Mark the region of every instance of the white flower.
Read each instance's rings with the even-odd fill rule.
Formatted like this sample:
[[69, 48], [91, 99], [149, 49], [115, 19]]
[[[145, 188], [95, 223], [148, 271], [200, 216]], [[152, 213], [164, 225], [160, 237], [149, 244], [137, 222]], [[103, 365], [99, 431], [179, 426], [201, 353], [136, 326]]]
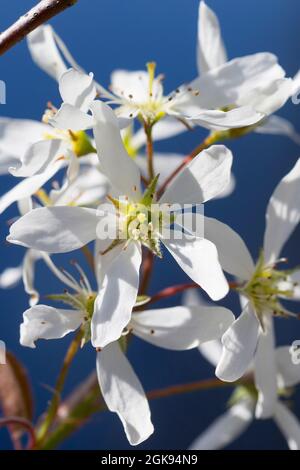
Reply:
[[277, 63], [277, 59], [274, 55], [267, 53], [255, 54], [228, 61], [226, 52], [218, 19], [214, 12], [201, 0], [199, 7], [198, 36], [198, 52], [197, 57], [198, 69], [200, 78], [193, 82], [193, 86], [201, 88], [202, 81], [204, 86], [209, 81], [208, 89], [214, 92], [220, 107], [232, 103], [240, 106], [248, 105], [270, 117], [258, 124], [254, 131], [260, 133], [286, 135], [299, 144], [300, 138], [293, 125], [283, 118], [271, 115], [282, 107], [294, 93], [297, 82], [297, 76], [292, 79], [285, 78], [285, 72]]
[[[140, 173], [137, 166], [126, 153], [121, 138], [116, 117], [111, 109], [103, 103], [97, 102], [92, 105], [97, 125], [94, 130], [97, 148], [100, 158], [101, 166], [111, 185], [115, 195], [122, 195], [125, 202], [116, 209], [113, 203], [100, 208], [99, 212], [91, 209], [75, 207], [56, 207], [36, 209], [27, 214], [11, 226], [8, 241], [24, 246], [51, 253], [60, 253], [75, 250], [96, 239], [96, 229], [98, 234], [97, 245], [98, 260], [97, 265], [100, 289], [96, 302], [92, 325], [92, 340], [95, 347], [103, 347], [110, 342], [118, 339], [123, 329], [130, 319], [131, 312], [136, 300], [139, 281], [139, 272], [141, 261], [141, 246], [144, 245], [160, 256], [160, 243], [162, 242], [188, 276], [202, 287], [214, 299], [219, 299], [225, 296], [228, 291], [228, 284], [220, 267], [216, 247], [207, 239], [179, 232], [178, 229], [170, 230], [171, 221], [168, 216], [168, 225], [164, 224], [164, 214], [168, 215], [171, 204], [201, 204], [223, 191], [229, 182], [232, 159], [232, 153], [224, 146], [214, 146], [198, 155], [174, 180], [169, 186], [159, 201], [159, 208], [158, 217], [148, 225], [148, 207], [152, 207], [155, 188], [155, 180], [142, 196], [140, 182]], [[115, 242], [104, 230], [107, 225], [109, 235], [119, 223], [120, 219], [124, 225], [125, 239], [120, 239], [115, 235]], [[164, 228], [167, 229], [168, 238], [164, 237]]]
[[[220, 110], [225, 106], [234, 104], [232, 102], [215, 106], [214, 92], [205, 86], [199, 89], [191, 85], [183, 85], [169, 95], [164, 95], [161, 76], [155, 77], [155, 64], [151, 61], [148, 65], [148, 72], [143, 71], [131, 72], [123, 70], [117, 70], [112, 74], [111, 85], [111, 91], [107, 91], [96, 82], [97, 89], [102, 97], [108, 100], [108, 104], [115, 104], [117, 116], [121, 118], [132, 119], [139, 115], [148, 123], [155, 123], [165, 116], [170, 116], [173, 120], [159, 123], [157, 134], [161, 138], [168, 137], [184, 130], [184, 126], [178, 121], [174, 122], [174, 118], [215, 130], [220, 130], [250, 126], [260, 121], [264, 117], [264, 113], [254, 111], [250, 106], [237, 106], [233, 109]], [[61, 40], [53, 30], [47, 26], [42, 26], [29, 35], [28, 42], [32, 58], [39, 66], [53, 77], [59, 79], [67, 67], [66, 62], [60, 54], [59, 48], [68, 63], [81, 73], [83, 69], [76, 63]], [[205, 103], [201, 101], [200, 96], [206, 96]]]
[[[127, 334], [131, 333], [156, 346], [173, 350], [186, 350], [197, 347], [202, 343], [220, 337], [233, 320], [233, 314], [228, 310], [222, 307], [174, 307], [133, 313], [130, 321], [124, 330], [121, 344], [125, 344]], [[99, 383], [103, 397], [109, 409], [117, 413], [121, 420], [128, 439], [133, 446], [142, 442], [152, 434], [153, 430], [148, 402], [141, 384], [117, 341], [113, 342], [97, 353], [97, 370]], [[24, 312], [24, 319], [20, 329], [20, 341], [22, 345], [35, 348], [35, 342], [39, 339], [53, 339], [60, 338], [80, 327], [86, 331], [88, 339], [89, 325], [93, 310], [93, 303], [97, 294], [91, 292], [87, 280], [85, 290], [74, 284], [75, 294], [65, 294], [66, 301], [75, 306], [75, 310], [66, 310], [58, 309], [44, 305], [37, 305]], [[61, 281], [65, 273], [60, 273]]]
[[216, 370], [216, 375], [222, 380], [231, 382], [239, 379], [245, 372], [254, 359], [255, 382], [259, 392], [259, 396], [256, 411], [257, 417], [268, 417], [273, 415], [277, 397], [276, 386], [275, 344], [273, 326], [273, 315], [293, 316], [282, 304], [280, 299], [293, 300], [299, 300], [299, 270], [279, 270], [276, 265], [284, 260], [279, 259], [281, 251], [288, 239], [300, 220], [300, 158], [291, 171], [284, 177], [275, 190], [268, 205], [266, 217], [267, 222], [265, 234], [263, 251], [256, 265], [254, 263], [249, 252], [241, 238], [233, 231], [219, 222], [207, 218], [205, 230], [206, 236], [216, 244], [223, 269], [239, 279], [238, 283], [243, 309], [242, 313], [222, 337], [223, 349], [222, 356]]
[[1, 135], [0, 146], [0, 176], [9, 173], [9, 168], [14, 167], [18, 164], [22, 155], [26, 153], [32, 144], [42, 139], [44, 135], [49, 131], [49, 126], [40, 122], [31, 120], [6, 118], [0, 117], [0, 131]]
[[[257, 399], [257, 395], [254, 389], [250, 386], [238, 386], [233, 394], [230, 407], [226, 413], [215, 420], [189, 447], [192, 450], [216, 450], [227, 446], [244, 433], [255, 418], [255, 410]], [[276, 368], [276, 386], [278, 391], [276, 395], [276, 401], [272, 417], [285, 438], [290, 450], [300, 450], [300, 424], [296, 417], [284, 403], [280, 398], [280, 394], [284, 395], [283, 389], [294, 386], [300, 382], [300, 367], [292, 364], [289, 347], [279, 347], [274, 352]], [[212, 341], [199, 346], [200, 352], [215, 366], [218, 364], [222, 351], [221, 345], [219, 341]], [[253, 371], [249, 369], [250, 374]]]
[[[4, 136], [0, 143], [0, 157], [4, 157], [5, 167], [13, 176], [25, 178], [0, 198], [0, 214], [14, 202], [31, 196], [35, 193], [60, 170], [66, 166], [69, 183], [75, 180], [78, 173], [80, 163], [78, 158], [95, 151], [87, 134], [83, 131], [86, 127], [80, 128], [81, 124], [93, 123], [92, 117], [84, 113], [88, 103], [93, 96], [93, 89], [92, 78], [70, 69], [63, 75], [60, 82], [60, 89], [65, 102], [61, 110], [48, 121], [58, 126], [63, 120], [69, 106], [72, 110], [72, 117], [67, 130], [60, 130], [44, 123], [22, 120], [2, 120], [0, 123]], [[75, 105], [78, 106], [79, 117], [75, 115]]]
[[50, 117], [49, 122], [55, 128], [67, 131], [70, 129], [74, 132], [89, 129], [93, 127], [93, 117], [88, 113], [97, 95], [96, 88], [94, 81], [93, 74], [86, 74], [71, 68], [61, 75], [59, 82], [59, 90], [63, 102], [60, 108], [54, 115]]
[[[109, 186], [107, 180], [97, 167], [89, 161], [84, 160], [82, 165], [76, 178], [70, 182], [67, 177], [61, 184], [47, 194], [46, 190], [38, 191], [37, 195], [42, 203], [47, 206], [59, 206], [68, 205], [77, 206], [81, 205], [97, 207], [100, 201], [104, 198], [108, 191]], [[51, 265], [51, 261], [48, 262], [49, 256], [38, 251], [29, 249], [26, 253], [22, 261], [19, 266], [6, 268], [0, 275], [0, 288], [5, 289], [14, 288], [22, 279], [25, 291], [30, 297], [30, 306], [35, 305], [39, 300], [39, 294], [34, 286], [35, 270], [35, 262], [43, 258], [46, 263]], [[33, 203], [31, 197], [23, 199], [24, 194], [19, 193], [21, 198], [18, 202], [19, 211], [21, 216], [32, 210], [35, 207], [39, 207], [37, 203]]]
[[[161, 76], [155, 77], [155, 63], [148, 63], [148, 72], [141, 71], [133, 72], [122, 70], [115, 71], [112, 75], [110, 88], [115, 97], [108, 102], [117, 106], [116, 111], [117, 116], [125, 118], [133, 118], [140, 116], [146, 122], [151, 124], [158, 121], [165, 116], [169, 116], [192, 124], [196, 124], [209, 129], [216, 130], [220, 130], [243, 127], [254, 124], [262, 119], [264, 115], [256, 112], [248, 106], [243, 106], [239, 108], [225, 112], [218, 107], [209, 103], [209, 98], [204, 105], [200, 99], [200, 94], [207, 95], [207, 91], [204, 87], [200, 90], [192, 85], [182, 85], [168, 95], [164, 95]], [[168, 137], [173, 132], [173, 129], [168, 123], [167, 132]], [[178, 133], [176, 124], [174, 132]]]

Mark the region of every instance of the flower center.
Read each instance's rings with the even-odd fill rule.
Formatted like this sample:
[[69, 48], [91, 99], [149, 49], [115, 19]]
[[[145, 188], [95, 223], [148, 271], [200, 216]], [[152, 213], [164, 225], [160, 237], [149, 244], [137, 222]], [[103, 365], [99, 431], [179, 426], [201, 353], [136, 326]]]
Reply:
[[129, 93], [124, 90], [118, 91], [119, 96], [121, 96], [123, 103], [127, 108], [132, 109], [132, 114], [128, 117], [132, 117], [134, 112], [138, 111], [139, 117], [150, 125], [153, 124], [163, 117], [165, 113], [165, 100], [163, 94], [163, 89], [162, 84], [163, 76], [161, 75], [155, 76], [156, 65], [155, 61], [147, 63], [148, 80], [146, 75], [140, 75], [139, 79], [140, 83], [136, 85], [136, 89]]
[[261, 253], [252, 278], [246, 284], [246, 285], [239, 289], [245, 296], [249, 298], [253, 305], [258, 318], [262, 324], [263, 320], [263, 315], [269, 313], [274, 315], [289, 316], [292, 314], [284, 308], [280, 301], [281, 298], [293, 300], [295, 284], [292, 282], [289, 277], [294, 270], [280, 270], [276, 269], [277, 265], [281, 262], [287, 261], [282, 259], [275, 261], [274, 263], [266, 264], [264, 258], [264, 254]]
[[121, 199], [115, 199], [110, 196], [107, 197], [113, 204], [116, 210], [117, 222], [117, 229], [118, 239], [113, 241], [106, 251], [110, 250], [119, 243], [125, 240], [130, 240], [137, 241], [148, 248], [159, 257], [163, 257], [160, 246], [160, 236], [162, 228], [172, 224], [172, 214], [170, 214], [169, 207], [165, 207], [155, 203], [155, 192], [158, 180], [158, 176], [156, 176], [145, 191], [140, 201], [136, 203], [125, 198]]

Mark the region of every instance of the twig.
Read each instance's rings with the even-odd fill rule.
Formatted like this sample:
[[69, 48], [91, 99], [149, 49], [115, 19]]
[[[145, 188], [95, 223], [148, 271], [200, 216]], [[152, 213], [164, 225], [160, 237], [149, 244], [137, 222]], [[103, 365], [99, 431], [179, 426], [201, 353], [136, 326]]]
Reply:
[[253, 382], [253, 378], [250, 376], [245, 376], [245, 377], [235, 382], [223, 382], [216, 378], [208, 379], [204, 379], [199, 381], [183, 384], [178, 385], [174, 385], [161, 389], [153, 390], [147, 393], [147, 396], [149, 400], [168, 397], [185, 393], [189, 393], [203, 390], [207, 390], [211, 389], [229, 387], [235, 387], [240, 384], [247, 384]]
[[[201, 287], [198, 284], [194, 283], [189, 283], [185, 284], [181, 284], [168, 287], [160, 291], [151, 297], [151, 298], [147, 304], [154, 303], [161, 300], [165, 298], [168, 298], [177, 294], [185, 291], [189, 289], [197, 288]], [[142, 308], [145, 309], [145, 307]]]
[[6, 30], [0, 34], [0, 55], [4, 54], [8, 50], [20, 41], [31, 32], [44, 23], [61, 12], [77, 3], [77, 0], [41, 0], [36, 6], [22, 16], [12, 25]]

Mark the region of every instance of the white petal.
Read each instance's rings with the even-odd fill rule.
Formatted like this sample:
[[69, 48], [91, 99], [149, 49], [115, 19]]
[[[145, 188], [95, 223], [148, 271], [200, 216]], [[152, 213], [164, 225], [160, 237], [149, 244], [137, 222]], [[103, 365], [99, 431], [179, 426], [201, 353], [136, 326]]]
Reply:
[[277, 368], [277, 380], [278, 388], [285, 388], [292, 387], [300, 383], [300, 366], [293, 363], [292, 359], [291, 350], [290, 346], [284, 346], [282, 347], [276, 348], [275, 355], [276, 362]]
[[228, 382], [233, 382], [239, 379], [245, 372], [254, 357], [258, 341], [260, 326], [250, 305], [249, 303], [238, 318], [225, 333], [222, 338], [223, 349], [222, 356], [216, 370], [216, 374], [219, 379]]
[[222, 38], [219, 22], [217, 17], [213, 11], [206, 5], [204, 1], [201, 1], [199, 5], [198, 34], [198, 50], [197, 59], [199, 74], [200, 74], [223, 64], [227, 61], [227, 57], [225, 47]]
[[297, 418], [285, 405], [278, 401], [276, 405], [274, 419], [278, 427], [284, 436], [287, 441], [290, 450], [300, 450], [300, 424]]
[[97, 150], [102, 168], [104, 173], [108, 178], [110, 182], [120, 195], [125, 195], [130, 197], [135, 201], [141, 196], [140, 187], [140, 173], [138, 168], [134, 161], [130, 158], [125, 150], [121, 137], [117, 120], [112, 109], [103, 103], [98, 101], [93, 103], [92, 109], [96, 122], [94, 132]]
[[[74, 69], [84, 74], [85, 72], [82, 67], [77, 63], [65, 44], [50, 25], [42, 25], [27, 36], [28, 46], [33, 60], [38, 66], [52, 77], [58, 81], [62, 74], [66, 72], [68, 68], [66, 63]], [[99, 84], [95, 83], [98, 91], [100, 92], [102, 96], [108, 99], [112, 99], [116, 98]]]
[[[222, 353], [222, 345], [220, 339], [216, 339], [218, 340], [213, 340], [200, 344], [198, 348], [203, 357], [215, 367], [216, 367], [221, 357]], [[190, 306], [197, 306], [200, 308], [204, 307], [208, 308], [208, 307], [212, 308], [212, 304], [204, 299], [195, 289], [188, 289], [183, 295], [183, 299], [182, 301], [183, 305]]]
[[158, 121], [153, 128], [152, 136], [154, 141], [163, 140], [169, 138], [174, 137], [188, 130], [186, 126], [182, 122], [177, 120], [172, 117], [166, 117]]
[[112, 264], [123, 251], [126, 245], [126, 240], [121, 241], [114, 249], [109, 249], [113, 240], [117, 238], [118, 220], [114, 211], [106, 210], [106, 206], [102, 211], [103, 206], [101, 204], [98, 208], [98, 212], [103, 213], [101, 221], [97, 228], [97, 237], [95, 245], [95, 265], [97, 278], [99, 287], [102, 284], [105, 276]]
[[227, 446], [244, 433], [253, 420], [254, 402], [250, 398], [242, 401], [229, 408], [229, 409], [226, 413], [215, 420], [189, 447], [190, 450], [217, 450]]
[[256, 111], [254, 107], [246, 106], [242, 106], [228, 111], [216, 110], [198, 110], [197, 107], [192, 104], [189, 106], [182, 106], [181, 110], [184, 115], [184, 119], [207, 129], [218, 131], [245, 127], [253, 125], [261, 121], [266, 116], [261, 112]]
[[6, 210], [13, 203], [18, 201], [31, 196], [35, 193], [49, 180], [53, 177], [64, 164], [63, 160], [54, 163], [47, 168], [43, 173], [26, 178], [19, 183], [15, 186], [9, 191], [0, 198], [0, 214]]
[[290, 97], [292, 93], [293, 87], [293, 83], [292, 79], [282, 78], [277, 80], [269, 82], [255, 89], [249, 91], [239, 98], [239, 105], [247, 105], [251, 106], [258, 111], [267, 115], [269, 115], [275, 112], [281, 108], [287, 101]]
[[96, 230], [99, 220], [96, 210], [76, 207], [67, 207], [61, 206], [59, 207], [38, 208], [33, 210], [22, 217], [10, 227], [10, 234], [7, 238], [8, 241], [15, 244], [51, 253], [62, 253], [75, 250], [85, 245], [96, 238]]
[[87, 112], [92, 102], [96, 96], [96, 90], [93, 78], [93, 74], [88, 75], [74, 69], [70, 69], [60, 77], [59, 84], [59, 88], [62, 99], [64, 102], [82, 110], [83, 112]]
[[293, 124], [289, 121], [277, 115], [273, 115], [268, 117], [266, 121], [255, 129], [256, 133], [264, 134], [277, 135], [287, 136], [300, 146], [300, 136], [297, 132]]
[[[285, 71], [279, 66], [277, 57], [269, 53], [258, 53], [234, 59], [210, 71], [191, 83], [191, 87], [200, 91], [198, 98], [199, 105], [203, 108], [208, 109], [222, 108], [231, 104], [240, 105], [245, 95], [249, 94], [253, 91], [285, 77]], [[246, 103], [243, 100], [242, 105]], [[251, 102], [247, 104], [251, 105]]]
[[53, 28], [49, 25], [42, 25], [36, 29], [27, 36], [27, 43], [33, 60], [39, 67], [53, 78], [57, 80], [67, 69], [67, 68], [60, 54], [56, 44]]
[[3, 175], [5, 175], [9, 173], [9, 168], [13, 166], [17, 166], [19, 162], [17, 159], [8, 154], [3, 154], [0, 147], [0, 176]]
[[[155, 154], [154, 165], [155, 174], [159, 174], [159, 181], [162, 182], [182, 163], [184, 159], [184, 155], [175, 154], [169, 153], [160, 153], [158, 152]], [[144, 155], [139, 155], [136, 160], [137, 164], [141, 170], [142, 174], [147, 178], [148, 174], [147, 173], [147, 157]]]
[[210, 147], [207, 151], [206, 149], [199, 154], [182, 170], [168, 187], [160, 200], [160, 203], [199, 204], [208, 200], [221, 193], [229, 183], [230, 179], [230, 174], [232, 162], [232, 152], [224, 146], [220, 145]]
[[222, 335], [234, 320], [234, 316], [229, 310], [222, 307], [186, 307], [180, 306], [171, 308], [149, 310], [139, 313], [133, 314], [130, 325], [135, 335], [154, 345], [164, 348], [174, 350], [185, 350], [197, 347], [201, 344], [221, 337]]
[[24, 288], [25, 292], [31, 297], [29, 303], [31, 307], [37, 304], [39, 300], [39, 292], [35, 289], [34, 285], [35, 273], [35, 264], [37, 260], [41, 258], [41, 255], [33, 250], [28, 250], [24, 256], [23, 267], [23, 273], [22, 273]]
[[49, 132], [50, 127], [40, 122], [36, 121], [18, 119], [0, 118], [0, 174], [4, 174], [8, 172], [8, 168], [12, 166], [16, 166], [26, 152], [30, 145], [42, 139], [45, 133]]
[[25, 311], [23, 315], [23, 322], [20, 328], [20, 343], [24, 346], [35, 348], [35, 342], [39, 339], [58, 339], [75, 330], [80, 326], [83, 320], [84, 314], [81, 312], [73, 310], [63, 310], [44, 305], [37, 305]]
[[291, 171], [283, 178], [276, 188], [271, 198], [267, 209], [266, 218], [266, 228], [264, 240], [264, 246], [266, 262], [270, 261], [274, 261], [278, 258], [283, 247], [290, 236], [300, 221], [300, 159], [298, 159]]
[[64, 157], [66, 149], [65, 145], [63, 141], [59, 139], [51, 139], [49, 140], [44, 140], [37, 142], [30, 146], [21, 162], [21, 166], [11, 167], [9, 169], [10, 173], [15, 176], [20, 177], [25, 177], [32, 176], [35, 174], [40, 174], [47, 170], [48, 166], [60, 157]]
[[298, 71], [293, 78], [294, 85], [293, 94], [299, 95], [300, 85], [300, 70], [298, 70]]
[[215, 195], [214, 199], [220, 199], [225, 198], [231, 195], [234, 191], [236, 187], [236, 179], [233, 173], [231, 173], [230, 177], [230, 181], [226, 188], [216, 196]]
[[92, 116], [82, 111], [73, 105], [64, 102], [54, 117], [49, 120], [49, 123], [55, 127], [62, 130], [68, 130], [77, 131], [84, 130], [92, 128], [94, 124], [94, 120]]
[[214, 340], [207, 342], [199, 346], [199, 351], [205, 359], [209, 362], [210, 362], [215, 368], [220, 360], [222, 353], [222, 346], [220, 341], [218, 340]]
[[202, 295], [198, 292], [198, 289], [189, 289], [185, 291], [184, 292], [182, 298], [182, 304], [185, 306], [192, 307], [196, 306], [203, 307], [207, 307], [212, 304], [211, 303], [204, 299]]
[[132, 241], [126, 248], [122, 249], [120, 254], [111, 264], [106, 273], [95, 302], [91, 326], [92, 343], [94, 347], [98, 347], [102, 348], [108, 344], [120, 338], [123, 330], [128, 324], [130, 320], [133, 307], [136, 301], [139, 283], [139, 272], [141, 261], [141, 247]]
[[131, 445], [137, 445], [146, 440], [153, 432], [153, 427], [148, 402], [141, 384], [127, 359], [120, 348], [117, 342], [110, 344], [97, 354], [97, 372], [100, 388], [104, 399], [109, 410], [117, 413], [124, 427], [127, 438]]
[[97, 206], [107, 194], [109, 189], [109, 184], [107, 179], [97, 168], [85, 166], [81, 166], [79, 175], [72, 183], [67, 186], [63, 192], [59, 194], [51, 192], [50, 194], [52, 202], [53, 200], [56, 205], [77, 205], [86, 207], [93, 206]]
[[275, 406], [277, 399], [277, 388], [275, 352], [275, 346], [273, 318], [265, 315], [264, 322], [265, 331], [260, 334], [257, 348], [254, 360], [254, 374], [256, 387], [259, 394], [256, 409], [256, 417], [263, 419], [269, 418], [273, 415]]
[[[139, 71], [115, 70], [111, 76], [111, 88], [113, 92], [123, 100], [136, 104], [143, 104], [149, 100], [149, 74], [144, 71]], [[153, 80], [152, 91], [152, 96], [154, 101], [161, 100], [163, 91], [161, 81], [156, 78]]]
[[19, 265], [21, 266], [7, 268], [3, 271], [0, 274], [0, 288], [3, 289], [13, 288], [19, 283], [22, 278], [23, 264]]
[[229, 289], [227, 281], [220, 266], [216, 246], [208, 240], [189, 236], [175, 231], [175, 238], [178, 237], [178, 239], [170, 240], [162, 239], [164, 244], [176, 261], [186, 274], [204, 290], [206, 291], [213, 300], [219, 300], [227, 295]]
[[218, 252], [220, 263], [225, 271], [243, 280], [249, 280], [251, 277], [255, 268], [253, 261], [248, 249], [240, 236], [232, 229], [227, 225], [215, 219], [204, 217], [204, 229], [205, 237], [216, 245]]

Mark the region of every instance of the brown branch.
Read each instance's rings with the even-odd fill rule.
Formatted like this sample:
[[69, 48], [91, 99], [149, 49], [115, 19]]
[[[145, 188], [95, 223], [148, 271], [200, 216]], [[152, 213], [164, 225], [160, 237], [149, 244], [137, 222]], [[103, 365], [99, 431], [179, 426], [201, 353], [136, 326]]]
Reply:
[[189, 289], [197, 288], [201, 287], [198, 284], [194, 283], [188, 283], [184, 284], [176, 285], [165, 288], [154, 295], [151, 298], [147, 304], [154, 303], [161, 300], [165, 298], [168, 298], [177, 294], [185, 291]]
[[29, 11], [22, 16], [12, 25], [6, 30], [0, 34], [0, 55], [4, 54], [8, 50], [20, 41], [31, 32], [39, 26], [46, 22], [61, 12], [77, 3], [77, 0], [42, 0]]
[[203, 379], [199, 381], [177, 385], [173, 385], [162, 389], [153, 390], [146, 393], [147, 397], [150, 400], [161, 398], [164, 398], [176, 395], [181, 395], [181, 394], [212, 389], [228, 387], [235, 387], [238, 385], [249, 384], [253, 384], [253, 377], [250, 375], [248, 375], [235, 382], [223, 382], [217, 378]]
[[140, 295], [145, 295], [147, 294], [147, 290], [151, 279], [151, 275], [153, 271], [154, 257], [153, 253], [149, 250], [144, 249], [144, 253], [142, 267], [142, 279], [140, 285]]

